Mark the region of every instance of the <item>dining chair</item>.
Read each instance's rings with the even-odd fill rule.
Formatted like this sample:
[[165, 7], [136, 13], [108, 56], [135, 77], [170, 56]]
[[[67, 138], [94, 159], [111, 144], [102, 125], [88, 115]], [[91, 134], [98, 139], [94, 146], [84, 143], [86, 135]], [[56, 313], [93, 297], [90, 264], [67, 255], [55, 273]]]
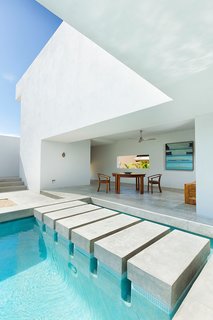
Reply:
[[106, 193], [108, 193], [110, 189], [110, 179], [111, 177], [107, 175], [101, 173], [97, 173], [98, 179], [98, 187], [97, 192], [101, 191], [100, 190], [101, 184], [105, 184], [106, 186]]
[[148, 191], [149, 193], [149, 188], [151, 184], [151, 193], [153, 193], [153, 185], [158, 185], [160, 193], [161, 192], [162, 192], [161, 186], [160, 183], [162, 175], [163, 174], [154, 174], [156, 175], [152, 175], [147, 177], [148, 179]]

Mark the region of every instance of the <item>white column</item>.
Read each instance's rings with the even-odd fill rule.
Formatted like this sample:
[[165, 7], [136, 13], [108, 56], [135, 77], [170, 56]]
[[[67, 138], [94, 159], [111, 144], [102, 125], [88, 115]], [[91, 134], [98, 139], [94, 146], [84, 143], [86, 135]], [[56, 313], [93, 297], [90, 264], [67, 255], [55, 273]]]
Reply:
[[202, 217], [213, 218], [213, 113], [202, 116], [195, 118], [195, 130], [196, 152], [196, 186], [197, 210], [197, 214]]

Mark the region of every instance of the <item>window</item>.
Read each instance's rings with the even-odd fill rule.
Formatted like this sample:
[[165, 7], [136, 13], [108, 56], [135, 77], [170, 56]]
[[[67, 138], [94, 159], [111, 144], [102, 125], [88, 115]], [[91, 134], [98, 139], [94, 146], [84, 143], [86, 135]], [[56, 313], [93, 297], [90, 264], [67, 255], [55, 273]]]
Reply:
[[128, 155], [126, 156], [118, 156], [117, 159], [117, 168], [126, 169], [147, 169], [151, 166], [150, 165], [149, 155]]

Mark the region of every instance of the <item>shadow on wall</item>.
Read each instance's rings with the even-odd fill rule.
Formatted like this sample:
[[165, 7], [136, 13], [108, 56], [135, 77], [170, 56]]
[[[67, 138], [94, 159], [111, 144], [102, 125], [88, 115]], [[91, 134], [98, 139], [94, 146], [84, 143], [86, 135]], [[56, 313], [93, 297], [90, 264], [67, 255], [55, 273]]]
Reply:
[[23, 166], [23, 162], [22, 161], [21, 156], [19, 156], [19, 175], [21, 179], [22, 179], [24, 183], [27, 187], [28, 189], [27, 177], [26, 179], [25, 171]]

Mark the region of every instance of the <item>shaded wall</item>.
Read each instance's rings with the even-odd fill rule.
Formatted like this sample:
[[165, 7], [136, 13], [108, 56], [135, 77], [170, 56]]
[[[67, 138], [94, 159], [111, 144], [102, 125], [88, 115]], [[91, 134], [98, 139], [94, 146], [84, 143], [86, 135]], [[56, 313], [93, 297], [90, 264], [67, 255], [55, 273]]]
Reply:
[[15, 177], [19, 176], [19, 163], [20, 143], [20, 139], [19, 137], [7, 136], [0, 135], [0, 178], [5, 177]]
[[196, 192], [197, 202], [197, 211], [199, 215], [204, 217], [213, 218], [213, 189], [212, 185], [213, 181], [212, 167], [213, 163], [213, 113], [198, 117], [195, 122], [196, 134], [196, 145], [197, 153], [196, 151], [197, 174], [197, 188]]
[[88, 185], [90, 182], [90, 141], [85, 141], [74, 143], [69, 144], [54, 142], [43, 141], [41, 148], [41, 189], [48, 189], [80, 185]]
[[[165, 170], [165, 143], [171, 142], [194, 141], [194, 130], [189, 130], [185, 131], [179, 131], [161, 135], [152, 135], [157, 138], [155, 141], [149, 141], [141, 143], [137, 143], [137, 139], [133, 140], [123, 140], [113, 144], [93, 147], [91, 155], [92, 156], [91, 161], [92, 179], [97, 179], [96, 173], [100, 172], [111, 175], [114, 172], [122, 172], [126, 170], [122, 169], [117, 169], [117, 156], [124, 155], [145, 154], [149, 154], [150, 158], [150, 169], [128, 170], [147, 174], [147, 176], [158, 173], [163, 173], [162, 182], [162, 186], [183, 189], [184, 187], [184, 183], [190, 182], [195, 180], [195, 170], [191, 171], [171, 171]], [[121, 180], [130, 183], [134, 183], [133, 179], [123, 179]]]

